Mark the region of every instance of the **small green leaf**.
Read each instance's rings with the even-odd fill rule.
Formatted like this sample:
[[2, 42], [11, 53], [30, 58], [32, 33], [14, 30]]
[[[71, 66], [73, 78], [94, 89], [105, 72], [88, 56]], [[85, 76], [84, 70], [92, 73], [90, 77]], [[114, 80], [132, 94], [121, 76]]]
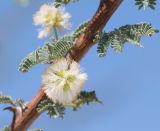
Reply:
[[154, 10], [157, 3], [157, 1], [155, 0], [135, 0], [135, 5], [137, 5], [139, 9], [145, 8], [143, 9], [150, 8]]
[[141, 47], [143, 47], [140, 42], [142, 36], [151, 36], [159, 32], [158, 30], [151, 26], [151, 24], [145, 23], [139, 23], [141, 24], [127, 25], [123, 26], [118, 29], [116, 29], [113, 31], [108, 33], [104, 32], [100, 34], [98, 41], [98, 45], [97, 50], [99, 58], [100, 57], [104, 57], [108, 51], [109, 47], [113, 48], [115, 52], [122, 52], [123, 49], [125, 44], [126, 43], [130, 42], [135, 45]]

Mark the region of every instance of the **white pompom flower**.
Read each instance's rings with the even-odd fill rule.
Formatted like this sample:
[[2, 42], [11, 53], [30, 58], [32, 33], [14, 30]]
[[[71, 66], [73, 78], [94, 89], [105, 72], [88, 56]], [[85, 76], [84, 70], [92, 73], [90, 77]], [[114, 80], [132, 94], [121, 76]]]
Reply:
[[54, 5], [55, 4], [43, 4], [40, 8], [40, 10], [35, 13], [33, 17], [33, 20], [35, 25], [39, 25], [42, 26], [42, 27], [39, 33], [38, 38], [42, 38], [46, 37], [51, 33], [53, 29], [59, 29], [57, 30], [61, 31], [65, 29], [70, 29], [71, 27], [71, 23], [70, 25], [69, 21], [71, 17], [71, 15], [67, 12], [65, 12], [65, 9], [61, 7], [56, 8]]
[[62, 104], [63, 105], [70, 105], [77, 97], [80, 93], [83, 87], [85, 82], [87, 79], [87, 74], [83, 72], [82, 71], [79, 64], [78, 63], [74, 61], [70, 62], [65, 59], [66, 58], [63, 58], [59, 59], [53, 64], [48, 67], [45, 71], [42, 76], [42, 78], [44, 85], [44, 91], [46, 94], [53, 102]]

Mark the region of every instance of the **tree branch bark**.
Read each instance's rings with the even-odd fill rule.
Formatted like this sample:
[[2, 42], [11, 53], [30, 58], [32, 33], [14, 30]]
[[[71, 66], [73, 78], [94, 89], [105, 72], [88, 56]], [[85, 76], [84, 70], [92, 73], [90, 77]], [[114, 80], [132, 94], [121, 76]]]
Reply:
[[[87, 52], [94, 44], [94, 39], [97, 32], [102, 30], [108, 21], [115, 11], [119, 6], [123, 0], [101, 0], [100, 3], [99, 7], [92, 19], [91, 19], [83, 33], [81, 34], [76, 43], [71, 50], [67, 53], [66, 57], [70, 57], [68, 58], [73, 59], [78, 62], [79, 62]], [[47, 98], [43, 90], [44, 85], [42, 85], [40, 89], [35, 96], [30, 102], [22, 113], [22, 115], [20, 115], [16, 116], [15, 122], [14, 125], [11, 130], [14, 131], [26, 131], [30, 126], [36, 119], [40, 115], [36, 110], [37, 105], [44, 99]]]

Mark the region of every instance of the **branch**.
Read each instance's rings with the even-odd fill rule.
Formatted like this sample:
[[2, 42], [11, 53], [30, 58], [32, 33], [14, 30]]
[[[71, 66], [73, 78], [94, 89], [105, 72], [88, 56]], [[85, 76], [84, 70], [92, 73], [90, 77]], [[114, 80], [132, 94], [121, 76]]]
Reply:
[[85, 30], [80, 36], [77, 41], [74, 47], [68, 52], [67, 57], [68, 57], [75, 60], [75, 61], [79, 62], [88, 51], [94, 44], [94, 42], [95, 36], [97, 32], [102, 30], [110, 18], [113, 14], [114, 12], [119, 6], [123, 0], [101, 0], [99, 7], [96, 13], [87, 26]]
[[[105, 25], [113, 14], [114, 12], [119, 6], [123, 0], [101, 0], [99, 7], [97, 11], [93, 17], [90, 21], [85, 30], [80, 36], [77, 41], [76, 43], [71, 50], [67, 53], [66, 57], [72, 59], [73, 59], [78, 62], [80, 61], [87, 52], [94, 44], [94, 39], [97, 32], [102, 30], [103, 29]], [[27, 106], [25, 110], [21, 113], [23, 114], [21, 115], [16, 116], [16, 119], [13, 128], [10, 130], [15, 131], [26, 131], [27, 128], [33, 123], [36, 118], [40, 115], [36, 110], [37, 105], [44, 99], [47, 98], [43, 90], [44, 85], [42, 85], [40, 89], [36, 95]]]

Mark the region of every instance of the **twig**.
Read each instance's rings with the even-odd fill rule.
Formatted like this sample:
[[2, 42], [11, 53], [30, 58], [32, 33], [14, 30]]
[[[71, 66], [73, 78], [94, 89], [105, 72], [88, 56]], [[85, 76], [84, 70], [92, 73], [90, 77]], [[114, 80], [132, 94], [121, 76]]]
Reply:
[[[78, 62], [81, 60], [86, 53], [94, 44], [94, 39], [97, 32], [102, 30], [105, 25], [113, 14], [114, 12], [119, 6], [123, 0], [101, 0], [99, 7], [96, 13], [87, 26], [85, 31], [81, 34], [76, 43], [71, 50], [67, 53], [66, 57], [72, 59], [76, 60]], [[36, 111], [36, 108], [37, 106], [40, 102], [41, 101], [46, 98], [46, 96], [43, 90], [44, 85], [42, 85], [40, 89], [36, 95], [30, 102], [27, 106], [27, 108], [23, 111], [21, 117], [20, 115], [16, 116], [16, 118], [13, 129], [11, 130], [16, 131], [26, 131], [29, 127], [40, 114]]]

